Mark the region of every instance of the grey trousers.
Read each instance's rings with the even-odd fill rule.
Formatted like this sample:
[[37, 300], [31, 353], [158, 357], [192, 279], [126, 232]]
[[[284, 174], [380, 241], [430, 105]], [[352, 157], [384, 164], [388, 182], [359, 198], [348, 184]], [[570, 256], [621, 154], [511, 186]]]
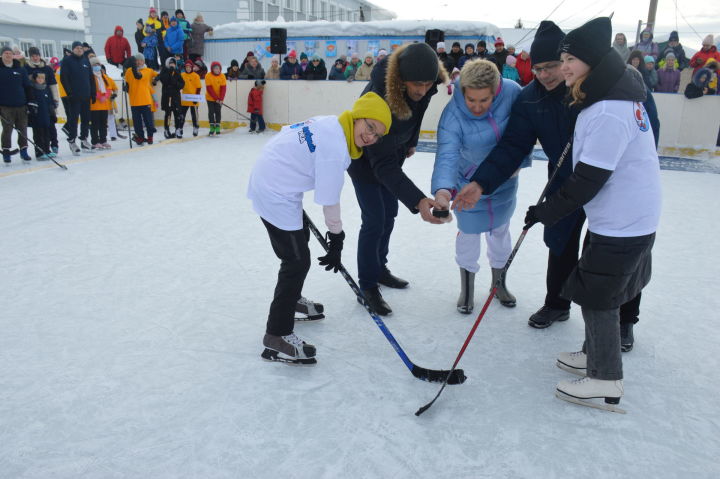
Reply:
[[603, 380], [618, 380], [623, 379], [621, 351], [619, 308], [604, 310], [599, 310], [582, 307], [582, 312], [585, 324], [585, 351], [587, 355], [587, 377]]
[[1, 142], [3, 150], [11, 150], [11, 136], [14, 128], [16, 128], [21, 132], [18, 136], [18, 145], [20, 149], [27, 148], [28, 144], [27, 139], [27, 128], [28, 122], [27, 107], [25, 105], [18, 107], [0, 106], [0, 113], [2, 116], [2, 133]]

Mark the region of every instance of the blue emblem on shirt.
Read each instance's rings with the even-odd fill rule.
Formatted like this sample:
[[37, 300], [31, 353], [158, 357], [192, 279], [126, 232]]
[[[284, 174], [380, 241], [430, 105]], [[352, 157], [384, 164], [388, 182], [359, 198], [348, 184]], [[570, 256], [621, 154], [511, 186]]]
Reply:
[[307, 144], [308, 148], [311, 153], [314, 153], [316, 149], [316, 145], [313, 143], [312, 139], [313, 135], [308, 126], [304, 126], [301, 131], [298, 131], [299, 142], [302, 144], [304, 143]]

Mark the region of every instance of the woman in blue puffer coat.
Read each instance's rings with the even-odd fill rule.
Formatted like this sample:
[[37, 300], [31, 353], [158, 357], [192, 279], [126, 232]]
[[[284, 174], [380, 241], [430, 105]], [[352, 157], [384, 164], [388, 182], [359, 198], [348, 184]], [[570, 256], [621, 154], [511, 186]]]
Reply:
[[[449, 209], [449, 202], [460, 189], [468, 183], [473, 174], [500, 139], [508, 122], [513, 103], [522, 90], [516, 82], [502, 78], [495, 65], [490, 61], [479, 59], [466, 62], [456, 83], [452, 99], [443, 111], [438, 128], [438, 146], [432, 178], [432, 190], [436, 199]], [[511, 251], [511, 240], [509, 230], [509, 221], [515, 209], [518, 180], [516, 173], [492, 194], [483, 196], [473, 209], [457, 212], [459, 231], [456, 240], [456, 261], [461, 271], [461, 293], [457, 303], [458, 312], [470, 314], [474, 306], [474, 277], [479, 268], [478, 262], [481, 250], [480, 237], [484, 232], [488, 250], [488, 257], [492, 271], [493, 285], [500, 276]], [[514, 307], [517, 299], [507, 290], [504, 278], [495, 294], [503, 306]], [[530, 165], [528, 159], [522, 166]]]

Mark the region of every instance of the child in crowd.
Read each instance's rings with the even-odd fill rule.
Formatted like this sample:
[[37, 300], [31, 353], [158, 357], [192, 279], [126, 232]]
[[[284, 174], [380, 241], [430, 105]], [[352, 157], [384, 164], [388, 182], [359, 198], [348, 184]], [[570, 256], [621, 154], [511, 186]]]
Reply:
[[198, 114], [197, 110], [198, 106], [198, 102], [189, 101], [182, 99], [182, 94], [188, 94], [199, 95], [202, 87], [200, 76], [194, 70], [194, 63], [189, 60], [185, 62], [185, 70], [181, 75], [184, 85], [181, 91], [181, 105], [182, 111], [180, 116], [182, 121], [180, 128], [176, 132], [176, 138], [182, 138], [184, 121], [186, 117], [188, 109], [190, 109], [193, 127], [193, 136], [197, 136], [199, 131]]
[[311, 264], [308, 225], [303, 222], [303, 193], [314, 189], [314, 201], [322, 206], [328, 231], [329, 251], [320, 258], [320, 265], [337, 272], [341, 266], [341, 255], [345, 236], [340, 213], [340, 197], [345, 178], [345, 173], [352, 160], [362, 156], [362, 148], [375, 143], [390, 130], [392, 119], [388, 104], [378, 95], [370, 91], [354, 102], [353, 109], [336, 116], [320, 116], [285, 127], [265, 145], [251, 173], [247, 194], [267, 231], [273, 250], [281, 262], [263, 340], [264, 350], [261, 355], [265, 360], [308, 365], [316, 364], [316, 347], [302, 340], [294, 332], [294, 314], [302, 305], [302, 289]]
[[262, 133], [265, 129], [265, 122], [263, 116], [263, 95], [266, 82], [265, 80], [255, 80], [255, 86], [250, 91], [248, 97], [248, 104], [247, 111], [251, 114], [250, 125], [250, 132], [254, 132], [256, 127], [256, 123], [258, 123], [257, 133]]
[[503, 64], [502, 78], [504, 78], [512, 80], [519, 84], [520, 80], [519, 72], [515, 66], [517, 62], [517, 58], [509, 54], [506, 58], [504, 66]]
[[201, 58], [197, 58], [193, 63], [193, 71], [199, 75], [200, 79], [204, 79], [206, 75], [208, 70], [206, 65], [202, 59]]
[[221, 111], [222, 105], [226, 92], [226, 87], [227, 83], [225, 75], [221, 71], [221, 63], [216, 61], [211, 64], [211, 69], [210, 73], [206, 75], [205, 79], [206, 93], [206, 98], [208, 105], [208, 111], [210, 127], [210, 136], [216, 135], [220, 135], [221, 123]]
[[157, 70], [159, 67], [157, 60], [157, 49], [158, 41], [155, 28], [153, 24], [149, 23], [145, 25], [146, 35], [142, 43], [143, 49], [144, 60], [148, 67], [152, 68], [153, 70]]
[[[118, 112], [116, 98], [118, 89], [114, 81], [111, 80], [111, 92], [110, 99], [111, 105], [108, 111], [107, 128], [107, 133], [110, 137], [111, 141], [116, 141], [117, 138], [126, 139], [127, 137], [123, 135], [118, 131], [114, 113]], [[109, 78], [104, 65], [101, 65], [102, 75]]]
[[677, 93], [679, 88], [681, 73], [676, 67], [677, 66], [676, 55], [672, 52], [668, 52], [665, 58], [664, 63], [658, 71], [657, 70], [658, 82], [655, 91], [665, 93]]
[[113, 93], [117, 88], [113, 80], [103, 73], [100, 61], [97, 57], [93, 57], [90, 61], [93, 73], [93, 80], [95, 84], [96, 97], [90, 106], [91, 122], [90, 127], [92, 150], [105, 149], [109, 149], [112, 147], [107, 142], [107, 131], [108, 113], [112, 107], [112, 102], [111, 97]]
[[156, 72], [145, 65], [145, 57], [141, 54], [137, 54], [133, 57], [135, 62], [130, 61], [130, 66], [126, 71], [124, 77], [126, 86], [128, 90], [134, 129], [133, 139], [138, 145], [149, 144], [153, 144], [153, 135], [156, 130], [154, 124], [152, 109], [154, 102], [151, 83], [157, 74]]
[[[176, 138], [178, 131], [182, 129], [181, 92], [184, 86], [184, 81], [181, 73], [177, 68], [177, 63], [175, 57], [168, 57], [162, 70], [154, 82], [159, 80], [162, 84], [161, 103], [161, 109], [165, 112], [164, 117], [164, 134], [165, 138]], [[169, 129], [169, 118], [174, 114], [175, 124], [175, 131], [171, 133]], [[179, 136], [182, 137], [182, 131]]]
[[280, 74], [279, 61], [277, 58], [272, 58], [271, 61], [271, 66], [268, 70], [266, 74], [266, 79], [278, 79], [280, 78]]
[[55, 125], [52, 119], [55, 115], [54, 109], [55, 105], [52, 95], [46, 84], [46, 73], [39, 71], [35, 71], [31, 76], [31, 97], [28, 105], [30, 112], [28, 125], [33, 128], [33, 138], [35, 145], [35, 156], [38, 161], [47, 160], [56, 155], [50, 151], [50, 128], [54, 129]]
[[226, 78], [229, 82], [231, 80], [235, 80], [239, 79], [240, 73], [241, 72], [238, 61], [234, 58], [231, 62], [230, 66], [227, 70], [226, 74]]
[[648, 88], [653, 92], [658, 82], [658, 77], [657, 73], [655, 69], [655, 61], [654, 57], [650, 55], [646, 55], [644, 58], [645, 67], [641, 69], [642, 76], [645, 83]]

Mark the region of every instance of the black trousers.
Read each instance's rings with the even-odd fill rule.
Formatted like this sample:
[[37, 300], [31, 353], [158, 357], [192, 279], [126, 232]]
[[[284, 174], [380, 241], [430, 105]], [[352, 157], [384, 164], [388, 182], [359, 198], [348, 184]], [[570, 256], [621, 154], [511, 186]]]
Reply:
[[36, 158], [41, 156], [50, 152], [50, 128], [42, 127], [33, 127], [33, 141], [35, 144], [35, 154]]
[[294, 316], [296, 303], [300, 299], [304, 282], [311, 264], [310, 253], [308, 245], [310, 233], [306, 224], [301, 230], [287, 231], [278, 228], [261, 218], [268, 232], [273, 250], [281, 263], [273, 300], [271, 304], [266, 329], [266, 333], [271, 335], [282, 336], [292, 333], [294, 329]]
[[199, 126], [198, 121], [198, 117], [196, 107], [192, 106], [183, 106], [182, 105], [181, 110], [182, 111], [181, 116], [182, 121], [181, 128], [183, 124], [184, 126], [184, 121], [185, 121], [188, 109], [189, 109], [191, 113], [192, 123], [194, 127], [198, 127]]
[[67, 121], [64, 128], [69, 140], [74, 141], [77, 136], [78, 119], [80, 119], [80, 140], [86, 140], [88, 135], [90, 122], [90, 98], [77, 98], [79, 99], [68, 98], [65, 106], [67, 107], [66, 114]]
[[91, 113], [91, 142], [93, 145], [107, 143], [107, 128], [108, 110], [93, 110]]
[[255, 131], [257, 125], [260, 132], [264, 131], [266, 127], [264, 119], [262, 114], [251, 113], [250, 126], [250, 131]]
[[208, 101], [208, 108], [209, 122], [212, 126], [212, 124], [219, 124], [221, 121], [221, 109], [222, 107], [220, 103], [213, 101]]
[[[559, 310], [570, 310], [570, 301], [565, 299], [560, 296], [561, 289], [577, 264], [580, 250], [580, 237], [585, 219], [584, 213], [578, 219], [565, 248], [561, 255], [555, 255], [550, 251], [548, 255], [548, 265], [546, 277], [546, 283], [547, 291], [544, 305]], [[638, 295], [620, 307], [620, 323], [637, 323], [640, 310], [641, 292]], [[589, 242], [587, 233], [583, 243], [583, 251]]]

